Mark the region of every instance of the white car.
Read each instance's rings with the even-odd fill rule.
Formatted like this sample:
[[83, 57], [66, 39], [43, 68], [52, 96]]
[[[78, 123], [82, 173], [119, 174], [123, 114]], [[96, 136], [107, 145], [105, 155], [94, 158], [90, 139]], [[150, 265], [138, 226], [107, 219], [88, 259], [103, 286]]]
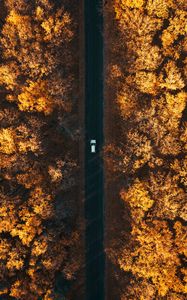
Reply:
[[96, 153], [96, 140], [90, 140], [91, 153]]

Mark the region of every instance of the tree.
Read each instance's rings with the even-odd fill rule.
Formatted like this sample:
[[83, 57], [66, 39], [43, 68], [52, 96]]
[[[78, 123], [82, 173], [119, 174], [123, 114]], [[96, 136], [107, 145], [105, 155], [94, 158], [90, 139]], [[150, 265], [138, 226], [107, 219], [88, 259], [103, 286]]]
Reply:
[[77, 276], [81, 263], [80, 228], [76, 208], [77, 199], [71, 191], [73, 185], [75, 190], [77, 163], [78, 154], [75, 150], [79, 145], [59, 129], [64, 118], [69, 118], [72, 111], [77, 115], [77, 107], [72, 100], [77, 92], [75, 80], [78, 62], [76, 57], [72, 58], [72, 53], [77, 42], [71, 43], [78, 29], [75, 24], [75, 4], [64, 1], [65, 6], [46, 0], [36, 0], [32, 1], [22, 0], [6, 0], [6, 16], [1, 27], [1, 53], [0, 78], [1, 95], [0, 112], [0, 179], [1, 183], [0, 198], [0, 279], [1, 283], [0, 292], [0, 298], [4, 299], [8, 298], [38, 300], [39, 298], [48, 300], [56, 299], [55, 288], [56, 274], [60, 272], [65, 281], [72, 282]]
[[149, 15], [158, 17], [159, 18], [167, 19], [169, 16], [169, 11], [170, 9], [174, 9], [176, 7], [175, 5], [175, 1], [171, 0], [148, 0], [147, 5], [146, 7]]
[[[187, 135], [185, 114], [187, 105], [186, 82], [186, 1], [152, 0], [142, 1], [114, 0], [107, 5], [106, 20], [110, 21], [106, 28], [109, 48], [107, 55], [108, 68], [107, 99], [110, 103], [112, 117], [117, 124], [116, 130], [112, 128], [112, 133], [107, 133], [109, 142], [105, 148], [105, 157], [107, 164], [107, 171], [112, 189], [117, 190], [120, 200], [114, 200], [109, 194], [110, 222], [116, 222], [120, 232], [116, 235], [108, 229], [107, 236], [109, 240], [107, 254], [112, 263], [115, 277], [119, 286], [118, 290], [121, 298], [125, 300], [162, 298], [167, 299], [186, 299], [186, 253], [185, 249], [186, 241], [186, 228], [185, 224], [187, 212], [186, 199], [186, 141]], [[121, 200], [122, 205], [115, 203]], [[116, 218], [116, 213], [121, 217]]]
[[137, 222], [141, 221], [147, 211], [153, 206], [154, 202], [155, 201], [151, 199], [149, 195], [148, 190], [146, 186], [146, 183], [142, 182], [141, 183], [139, 179], [136, 179], [134, 183], [128, 190], [129, 191], [122, 190], [120, 193], [120, 195], [123, 201], [127, 202], [130, 206], [131, 210], [131, 212], [134, 222]]
[[41, 82], [29, 82], [27, 86], [23, 88], [22, 92], [18, 96], [18, 105], [20, 109], [20, 110], [27, 111], [35, 111], [42, 112], [47, 115], [51, 113], [53, 109], [53, 104], [52, 97], [49, 95], [48, 90], [47, 82], [43, 81], [39, 81]]
[[[2, 36], [1, 43], [3, 51], [4, 61], [0, 68], [1, 79], [0, 84], [4, 85], [8, 91], [7, 100], [17, 102], [20, 109], [22, 110], [43, 112], [46, 115], [51, 113], [55, 105], [60, 105], [61, 109], [69, 110], [71, 101], [69, 94], [69, 89], [72, 79], [72, 74], [70, 74], [71, 64], [70, 66], [71, 56], [70, 46], [66, 47], [71, 41], [73, 37], [72, 21], [69, 13], [62, 7], [55, 11], [53, 4], [47, 1], [40, 1], [34, 5], [30, 5], [30, 10], [28, 9], [29, 5], [25, 1], [20, 0], [21, 7], [18, 7], [15, 1], [8, 1], [7, 5], [9, 12], [2, 30]], [[52, 87], [57, 79], [56, 90]], [[63, 52], [64, 61], [60, 60]], [[55, 97], [58, 100], [55, 104]], [[63, 100], [68, 98], [68, 102]], [[58, 76], [59, 69], [61, 74]]]
[[0, 132], [0, 151], [7, 154], [11, 154], [15, 152], [16, 150], [16, 146], [14, 140], [14, 132], [12, 128], [5, 128], [7, 129], [2, 129]]
[[132, 233], [132, 240], [130, 244], [124, 250], [122, 257], [118, 259], [119, 264], [121, 269], [125, 271], [131, 271], [135, 276], [149, 280], [151, 280], [155, 288], [158, 292], [158, 295], [164, 297], [170, 290], [177, 292], [182, 293], [186, 292], [185, 286], [182, 282], [177, 275], [177, 269], [181, 266], [180, 261], [176, 247], [173, 242], [172, 234], [169, 229], [166, 222], [162, 221], [152, 221], [151, 223], [147, 223], [143, 222], [138, 226], [133, 226]]

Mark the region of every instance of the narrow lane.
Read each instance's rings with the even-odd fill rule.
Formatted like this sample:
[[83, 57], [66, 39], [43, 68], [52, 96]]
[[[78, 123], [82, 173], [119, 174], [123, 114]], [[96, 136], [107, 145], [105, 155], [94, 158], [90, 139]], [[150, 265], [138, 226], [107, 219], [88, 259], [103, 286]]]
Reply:
[[[103, 38], [102, 34], [103, 30], [103, 18], [101, 9], [102, 5], [102, 0], [84, 0], [85, 5], [85, 9], [84, 13], [85, 17], [85, 130], [86, 134], [85, 153], [85, 205], [86, 229], [86, 300], [104, 300], [104, 267], [105, 263], [103, 242], [104, 234], [104, 204], [103, 171], [103, 163], [101, 154], [103, 143]], [[96, 153], [91, 153], [90, 139], [96, 140]]]

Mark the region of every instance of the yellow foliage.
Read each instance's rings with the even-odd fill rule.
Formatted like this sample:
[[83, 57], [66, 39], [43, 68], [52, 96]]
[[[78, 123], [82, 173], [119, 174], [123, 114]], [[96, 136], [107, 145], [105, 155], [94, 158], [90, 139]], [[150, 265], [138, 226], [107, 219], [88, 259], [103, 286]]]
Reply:
[[[145, 43], [145, 42], [147, 38], [150, 42], [150, 38], [154, 35], [155, 31], [160, 29], [162, 25], [162, 20], [157, 18], [154, 18], [148, 15], [144, 15], [142, 10], [140, 9], [133, 9], [126, 7], [126, 9], [124, 9], [119, 5], [116, 4], [115, 8], [116, 19], [118, 20], [119, 24], [120, 30], [125, 32], [125, 38], [128, 40], [136, 41], [135, 46], [137, 42], [139, 46], [140, 41]], [[142, 36], [142, 41], [141, 39]]]
[[[70, 147], [69, 142], [61, 154], [57, 146], [54, 151], [50, 149], [49, 141], [62, 144], [58, 139], [60, 134], [52, 122], [60, 126], [68, 115], [73, 106], [71, 99], [72, 89], [76, 88], [73, 82], [76, 71], [72, 66], [72, 51], [74, 44], [70, 44], [77, 26], [73, 26], [73, 21], [68, 11], [74, 12], [67, 3], [68, 12], [64, 8], [63, 3], [53, 4], [51, 0], [28, 1], [22, 0], [8, 0], [3, 2], [0, 48], [1, 55], [0, 74], [0, 84], [2, 100], [0, 111], [0, 153], [1, 184], [0, 193], [0, 280], [3, 284], [0, 288], [0, 298], [5, 299], [11, 298], [35, 300], [42, 299], [51, 300], [55, 297], [54, 286], [56, 272], [62, 271], [68, 279], [72, 279], [77, 270], [72, 263], [73, 250], [80, 238], [72, 234], [70, 220], [65, 221], [54, 214], [54, 199], [64, 187], [59, 184], [64, 176], [68, 179], [76, 164], [72, 161], [67, 152]], [[43, 114], [47, 116], [53, 113], [55, 107], [56, 118], [44, 118]], [[40, 134], [48, 135], [47, 141]], [[56, 230], [50, 225], [54, 222]], [[64, 165], [63, 177], [61, 170]], [[48, 162], [44, 162], [47, 156]]]
[[136, 70], [145, 70], [152, 71], [156, 69], [158, 67], [162, 60], [161, 52], [158, 46], [153, 46], [149, 44], [151, 43], [141, 43], [141, 47], [137, 47], [136, 53], [138, 57], [136, 58], [135, 65], [131, 67]]
[[[129, 214], [127, 220], [131, 220], [131, 234], [124, 230], [119, 237], [113, 238], [110, 255], [115, 265], [116, 260], [122, 270], [129, 273], [124, 274], [124, 278], [132, 278], [131, 282], [124, 287], [125, 280], [119, 271], [119, 286], [122, 293], [121, 300], [150, 300], [160, 298], [171, 300], [184, 300], [187, 292], [187, 272], [184, 266], [187, 253], [187, 243], [186, 226], [177, 219], [187, 221], [187, 210], [185, 190], [187, 186], [187, 165], [186, 161], [187, 139], [187, 124], [185, 115], [187, 104], [186, 84], [187, 72], [187, 61], [185, 54], [187, 47], [186, 39], [187, 27], [187, 5], [185, 0], [176, 1], [172, 0], [148, 0], [144, 1], [112, 0], [113, 7], [109, 6], [108, 19], [112, 18], [111, 10], [113, 9], [114, 16], [112, 33], [108, 32], [110, 42], [112, 50], [109, 54], [110, 79], [109, 86], [116, 98], [113, 104], [117, 103], [117, 113], [119, 113], [119, 132], [116, 132], [116, 142], [112, 149], [107, 148], [109, 165], [108, 170], [116, 172], [121, 175], [120, 180], [129, 179], [128, 186], [120, 191], [121, 198], [128, 207]], [[125, 211], [124, 223], [119, 226], [126, 226], [126, 218], [127, 214]], [[114, 113], [114, 118], [118, 117]], [[111, 168], [113, 164], [115, 168]]]
[[16, 280], [12, 285], [11, 287], [10, 296], [15, 297], [17, 299], [23, 299], [23, 297], [27, 296], [25, 295], [29, 293], [26, 292], [26, 286], [24, 286], [22, 281], [18, 280]]
[[115, 79], [122, 76], [122, 73], [118, 65], [114, 64], [115, 65], [111, 65], [111, 74], [110, 75], [112, 79]]
[[7, 259], [8, 253], [10, 252], [11, 246], [10, 242], [7, 242], [9, 241], [5, 239], [1, 239], [0, 242], [0, 259], [3, 260]]
[[13, 270], [15, 269], [19, 270], [23, 268], [24, 264], [24, 262], [23, 258], [21, 258], [19, 253], [18, 253], [16, 249], [14, 249], [9, 253], [8, 258], [6, 265], [9, 270]]
[[[15, 130], [11, 128], [11, 127], [0, 130], [0, 151], [3, 153], [7, 154], [11, 154], [20, 152], [24, 153], [30, 151], [35, 152], [40, 150], [40, 143], [38, 140], [37, 136], [34, 134], [29, 134], [29, 130], [30, 129], [25, 126], [20, 126], [16, 129], [18, 130], [19, 128], [21, 134], [18, 136], [15, 131]], [[31, 135], [29, 139], [28, 136]]]
[[53, 182], [57, 182], [61, 180], [63, 176], [62, 177], [62, 173], [61, 168], [57, 167], [56, 168], [52, 166], [49, 166], [48, 171], [49, 174], [51, 178], [52, 183]]
[[32, 23], [31, 17], [27, 16], [20, 15], [13, 10], [11, 10], [7, 18], [7, 22], [5, 26], [4, 27], [4, 31], [6, 28], [6, 26], [15, 26], [13, 27], [17, 29], [18, 36], [19, 34], [20, 39], [22, 42], [28, 39], [29, 38], [33, 37], [33, 31], [31, 23]]
[[22, 23], [22, 21], [24, 17], [18, 14], [17, 14], [15, 10], [11, 10], [7, 18], [7, 21], [14, 24], [16, 26], [18, 24]]
[[[64, 39], [68, 40], [67, 41], [72, 39], [73, 35], [73, 31], [71, 31], [68, 27], [71, 23], [72, 21], [69, 14], [67, 12], [63, 13], [63, 10], [59, 10], [55, 15], [52, 15], [50, 16], [41, 23], [41, 27], [44, 29], [45, 33], [44, 41], [50, 41], [59, 37], [62, 35], [63, 31], [65, 31]], [[61, 39], [58, 41], [61, 42]]]
[[53, 262], [52, 258], [47, 258], [49, 259], [44, 259], [42, 262], [42, 263], [47, 270], [51, 270], [54, 269], [55, 265], [54, 264], [54, 260]]
[[178, 38], [179, 35], [186, 35], [187, 31], [187, 13], [183, 10], [177, 10], [176, 8], [175, 15], [175, 16], [170, 18], [169, 20], [170, 22], [169, 26], [163, 31], [161, 39], [162, 39], [162, 44], [165, 49], [167, 54], [167, 48], [172, 45], [174, 41]]
[[[184, 144], [184, 148], [186, 152], [187, 148], [187, 124], [185, 121], [184, 125], [184, 129], [180, 137], [181, 140]], [[185, 162], [185, 166], [186, 168], [186, 164]]]
[[[187, 187], [187, 158], [185, 155], [184, 159], [181, 159], [180, 161], [177, 159], [175, 159], [173, 163], [172, 162], [170, 166], [171, 168], [171, 169], [175, 171], [177, 175], [175, 175], [178, 180], [180, 180], [181, 183], [184, 184], [185, 187]], [[187, 215], [183, 217], [187, 222]], [[187, 136], [185, 142], [187, 143]]]
[[173, 244], [172, 234], [167, 226], [167, 223], [163, 221], [151, 221], [150, 225], [143, 222], [137, 227], [133, 225], [132, 233], [132, 237], [139, 243], [136, 247], [129, 250], [124, 249], [123, 256], [119, 259], [119, 263], [121, 268], [126, 271], [131, 271], [135, 275], [141, 278], [151, 279], [153, 283], [158, 291], [158, 295], [162, 297], [166, 295], [170, 289], [180, 293], [185, 291], [185, 287], [182, 283], [177, 276], [177, 269], [180, 264], [180, 260], [178, 257], [176, 246], [175, 248]]
[[184, 276], [183, 280], [187, 283], [187, 268], [183, 268], [182, 270], [181, 268], [181, 272]]
[[27, 111], [35, 111], [42, 112], [47, 115], [51, 113], [53, 110], [53, 102], [50, 95], [48, 93], [48, 87], [46, 82], [44, 81], [39, 81], [35, 82], [29, 81], [28, 84], [30, 84], [22, 89], [22, 93], [18, 96], [18, 105], [20, 109], [20, 110]]
[[117, 104], [119, 105], [120, 111], [122, 117], [127, 118], [132, 116], [137, 106], [137, 99], [136, 95], [134, 95], [133, 91], [131, 91], [127, 89], [123, 89], [122, 91], [121, 89], [117, 95]]
[[33, 210], [36, 214], [41, 216], [41, 218], [46, 219], [52, 216], [54, 211], [53, 210], [52, 196], [48, 194], [44, 193], [41, 187], [36, 187], [31, 193], [29, 201], [29, 203], [33, 208]]
[[169, 94], [171, 93], [166, 93], [166, 98], [167, 108], [169, 112], [168, 112], [172, 118], [175, 117], [179, 119], [182, 117], [182, 113], [186, 106], [187, 100], [187, 93], [185, 92], [179, 92], [179, 93], [175, 95]]
[[23, 208], [21, 209], [20, 210], [19, 215], [23, 222], [18, 224], [12, 228], [11, 233], [12, 236], [18, 236], [24, 245], [25, 245], [29, 246], [32, 241], [36, 235], [41, 233], [43, 229], [42, 225], [40, 224], [42, 223], [40, 218], [32, 212], [30, 212], [27, 208]]
[[155, 73], [151, 72], [150, 72], [138, 71], [140, 72], [136, 72], [135, 78], [135, 82], [137, 85], [137, 86], [141, 92], [146, 93], [153, 95], [155, 95], [157, 92], [159, 84], [158, 79]]
[[173, 0], [148, 0], [146, 7], [148, 14], [161, 18], [167, 19], [167, 18], [169, 14], [169, 9], [174, 7], [175, 5]]
[[43, 299], [44, 300], [53, 300], [54, 299], [52, 294], [53, 294], [52, 290], [48, 290]]
[[185, 84], [182, 78], [182, 76], [180, 70], [177, 68], [175, 63], [173, 62], [175, 61], [171, 61], [169, 62], [168, 62], [165, 68], [167, 76], [165, 80], [160, 84], [161, 88], [165, 88], [169, 90], [175, 90], [184, 88]]
[[40, 149], [39, 146], [38, 142], [37, 137], [33, 137], [33, 138], [23, 141], [20, 141], [18, 144], [19, 151], [24, 153], [30, 151], [35, 152]]
[[145, 2], [145, 0], [115, 0], [114, 3], [115, 10], [117, 19], [120, 17], [120, 12], [121, 10], [125, 10], [127, 7], [132, 8], [142, 8]]
[[45, 239], [38, 239], [34, 241], [32, 249], [32, 255], [36, 256], [40, 256], [40, 255], [45, 253], [46, 252], [48, 247], [47, 242], [47, 240]]
[[17, 219], [15, 207], [14, 205], [5, 205], [0, 207], [0, 233], [5, 232], [11, 232], [11, 231], [16, 225], [18, 220]]
[[13, 63], [11, 63], [9, 64], [0, 66], [0, 83], [1, 85], [5, 85], [9, 90], [14, 90], [17, 85], [17, 81], [16, 83], [17, 78], [20, 74], [19, 70], [17, 65]]
[[120, 193], [120, 195], [123, 201], [127, 202], [130, 205], [131, 209], [131, 213], [133, 217], [134, 220], [137, 221], [141, 220], [144, 215], [144, 213], [150, 209], [154, 203], [154, 199], [153, 201], [150, 197], [145, 183], [140, 181], [139, 179], [136, 179], [132, 186], [127, 190], [129, 191], [122, 190]]
[[164, 31], [163, 31], [162, 35], [162, 39], [163, 47], [167, 48], [169, 46], [173, 43], [174, 39], [174, 38], [171, 32], [170, 32], [166, 30]]
[[37, 170], [32, 170], [32, 172], [28, 170], [28, 172], [20, 174], [19, 174], [16, 176], [18, 183], [23, 184], [21, 185], [25, 185], [23, 186], [28, 189], [37, 185], [41, 184], [44, 179], [44, 176]]
[[14, 130], [11, 128], [0, 129], [0, 151], [6, 154], [12, 154], [16, 152], [16, 147], [14, 138], [15, 138]]
[[187, 259], [187, 235], [186, 226], [184, 226], [180, 223], [182, 222], [177, 221], [176, 223], [175, 221], [174, 227], [176, 234], [175, 239], [175, 243], [177, 246], [179, 253], [185, 255]]
[[36, 16], [38, 20], [43, 20], [44, 18], [44, 9], [42, 7], [38, 6], [36, 8]]
[[128, 132], [127, 136], [128, 146], [132, 153], [134, 153], [134, 154], [136, 158], [134, 161], [133, 165], [133, 169], [136, 170], [143, 166], [146, 163], [151, 159], [153, 152], [152, 146], [151, 144], [151, 140], [147, 138], [147, 136], [138, 132], [132, 130]]

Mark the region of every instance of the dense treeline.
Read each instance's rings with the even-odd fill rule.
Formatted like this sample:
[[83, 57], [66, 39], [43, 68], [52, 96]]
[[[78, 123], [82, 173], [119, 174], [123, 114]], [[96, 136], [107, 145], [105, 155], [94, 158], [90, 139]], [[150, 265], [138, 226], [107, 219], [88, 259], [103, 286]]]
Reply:
[[111, 0], [107, 5], [107, 20], [111, 22], [107, 27], [110, 32], [107, 46], [111, 47], [108, 60], [108, 93], [116, 120], [116, 142], [111, 142], [106, 148], [106, 159], [108, 166], [108, 173], [112, 173], [115, 184], [119, 189], [119, 198], [115, 201], [121, 201], [124, 217], [119, 221], [119, 212], [113, 217], [113, 222], [121, 222], [122, 233], [113, 235], [108, 247], [108, 256], [116, 267], [116, 279], [118, 283], [121, 300], [147, 300], [157, 299], [180, 300], [186, 299], [187, 289], [187, 270], [185, 266], [187, 258], [187, 193], [187, 96], [186, 91], [187, 69], [187, 37], [187, 2], [183, 0]]
[[[77, 58], [74, 52], [76, 41], [77, 26], [74, 19], [75, 8], [74, 1], [32, 0], [7, 0], [1, 2], [0, 79], [0, 171], [0, 299], [26, 299], [33, 300], [43, 299], [47, 300], [62, 299], [69, 285], [75, 278], [80, 265], [80, 232], [78, 212], [78, 190], [76, 185], [78, 168], [78, 142], [76, 138], [76, 131], [78, 126], [76, 98], [78, 91], [75, 79], [78, 72], [78, 65]], [[73, 117], [74, 128], [70, 125]], [[56, 281], [60, 283], [59, 291]]]

